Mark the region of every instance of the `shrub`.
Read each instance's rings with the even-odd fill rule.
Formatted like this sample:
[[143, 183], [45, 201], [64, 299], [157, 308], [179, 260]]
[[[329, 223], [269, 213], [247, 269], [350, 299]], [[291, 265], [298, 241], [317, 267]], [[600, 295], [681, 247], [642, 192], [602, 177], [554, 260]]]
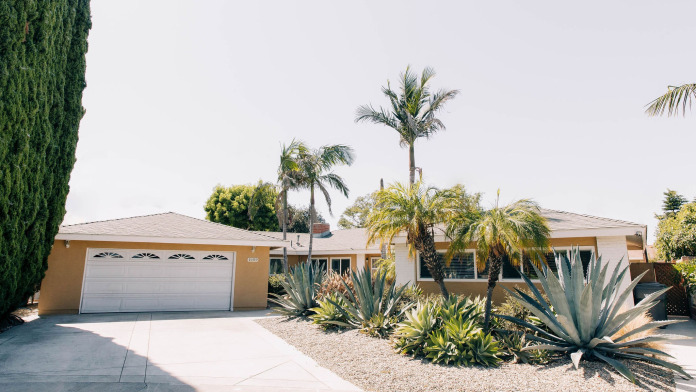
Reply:
[[314, 324], [319, 324], [322, 328], [327, 329], [338, 327], [343, 327], [348, 326], [346, 316], [341, 312], [336, 304], [340, 306], [345, 306], [345, 300], [335, 292], [322, 297], [325, 299], [319, 299], [318, 302], [319, 306], [311, 309], [315, 313], [309, 316], [313, 321]]
[[271, 295], [273, 294], [278, 295], [286, 294], [282, 284], [285, 278], [284, 274], [270, 274], [268, 282], [268, 294]]
[[357, 272], [351, 271], [351, 277], [354, 287], [351, 291], [347, 282], [343, 281], [346, 290], [345, 294], [338, 292], [337, 294], [345, 301], [343, 305], [328, 298], [329, 302], [333, 303], [346, 318], [345, 327], [358, 328], [363, 332], [371, 336], [385, 337], [393, 328], [404, 310], [399, 311], [397, 305], [405, 287], [397, 288], [393, 285], [386, 285], [386, 276], [382, 274], [373, 278], [370, 268], [366, 268]]
[[274, 308], [273, 311], [288, 316], [306, 316], [312, 313], [312, 308], [319, 306], [316, 300], [320, 286], [325, 274], [323, 270], [320, 266], [305, 262], [290, 269], [290, 271], [280, 283], [287, 294], [272, 294], [273, 298], [268, 300], [281, 306], [278, 308]]
[[389, 285], [394, 284], [396, 275], [395, 268], [395, 261], [392, 257], [387, 259], [378, 259], [375, 266], [377, 270], [374, 276], [379, 276], [377, 275], [383, 274], [386, 276], [386, 280]]
[[[540, 364], [548, 362], [551, 356], [549, 351], [540, 349], [526, 348], [538, 345], [538, 342], [526, 338], [525, 334], [529, 334], [538, 335], [538, 333], [528, 328], [499, 317], [493, 317], [492, 322], [494, 335], [499, 342], [500, 356], [505, 359], [515, 362], [532, 363]], [[496, 310], [496, 315], [503, 315], [523, 320], [548, 332], [551, 332], [538, 318], [511, 295], [506, 294], [506, 300]], [[523, 290], [525, 294], [530, 296], [534, 294], [528, 290]], [[545, 299], [548, 298], [542, 294]]]
[[482, 317], [485, 306], [485, 302], [477, 298], [473, 300], [467, 297], [450, 296], [447, 300], [442, 297], [430, 298], [418, 303], [416, 308], [406, 313], [405, 320], [399, 323], [394, 334], [394, 347], [398, 353], [415, 356], [424, 356], [435, 363], [453, 364], [457, 366], [479, 364], [486, 366], [496, 366], [500, 361], [498, 354], [498, 343], [494, 340], [492, 335], [484, 333], [482, 329]]
[[688, 260], [690, 261], [674, 264], [675, 268], [679, 271], [681, 279], [688, 292], [692, 297], [696, 297], [696, 260]]
[[322, 283], [318, 294], [319, 298], [324, 298], [338, 292], [345, 295], [349, 291], [353, 291], [353, 282], [351, 278], [348, 273], [344, 274], [339, 274], [332, 270], [330, 270], [326, 275], [326, 276]]
[[556, 257], [560, 278], [552, 272], [543, 273], [533, 265], [540, 282], [548, 297], [547, 302], [527, 276], [521, 275], [534, 297], [528, 295], [518, 289], [514, 292], [507, 290], [549, 328], [551, 333], [518, 318], [502, 315], [497, 316], [537, 332], [539, 336], [527, 334], [528, 339], [542, 343], [535, 347], [569, 354], [576, 370], [582, 357], [604, 361], [633, 383], [637, 383], [635, 377], [627, 367], [616, 359], [630, 359], [650, 362], [678, 372], [682, 377], [691, 378], [680, 366], [662, 359], [647, 355], [668, 356], [665, 352], [648, 347], [649, 343], [670, 339], [667, 334], [636, 338], [637, 334], [657, 327], [675, 323], [680, 321], [653, 321], [619, 335], [620, 330], [657, 304], [659, 296], [669, 289], [660, 290], [647, 296], [638, 304], [622, 311], [622, 306], [632, 293], [634, 288], [647, 271], [637, 277], [625, 290], [621, 291], [619, 284], [628, 271], [628, 267], [621, 268], [620, 264], [615, 268], [609, 280], [605, 280], [609, 264], [602, 266], [601, 259], [591, 258], [587, 277], [585, 278], [578, 248], [572, 250], [570, 260]]

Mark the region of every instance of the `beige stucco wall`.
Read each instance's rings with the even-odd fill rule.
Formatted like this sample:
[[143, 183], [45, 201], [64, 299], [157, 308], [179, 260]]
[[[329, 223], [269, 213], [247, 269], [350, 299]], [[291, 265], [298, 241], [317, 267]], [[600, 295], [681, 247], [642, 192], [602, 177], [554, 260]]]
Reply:
[[[487, 294], [487, 280], [462, 282], [445, 280], [445, 285], [450, 293], [485, 297]], [[596, 237], [580, 237], [576, 238], [569, 238], [551, 239], [551, 247], [557, 247], [584, 246], [592, 246], [597, 254], [597, 242]], [[493, 292], [493, 303], [504, 303], [506, 291], [498, 286], [503, 286], [512, 289], [516, 287], [523, 289], [527, 287], [524, 282], [498, 281], [497, 285]], [[432, 281], [423, 280], [417, 279], [418, 285], [427, 293], [440, 293], [439, 285]], [[435, 247], [439, 250], [448, 249], [449, 243], [443, 242], [438, 242]], [[418, 276], [417, 266], [416, 263], [411, 263], [415, 272], [414, 276]]]
[[[48, 259], [48, 269], [41, 285], [41, 295], [39, 303], [39, 314], [72, 313], [77, 313], [79, 309], [87, 248], [153, 249], [166, 250], [202, 250], [236, 252], [234, 293], [233, 298], [233, 308], [237, 310], [266, 308], [267, 288], [269, 265], [269, 247], [257, 247], [252, 254], [252, 246], [200, 245], [190, 244], [86, 241], [70, 241], [70, 247], [66, 248], [63, 240], [56, 240]], [[258, 258], [259, 262], [247, 262], [250, 257]]]

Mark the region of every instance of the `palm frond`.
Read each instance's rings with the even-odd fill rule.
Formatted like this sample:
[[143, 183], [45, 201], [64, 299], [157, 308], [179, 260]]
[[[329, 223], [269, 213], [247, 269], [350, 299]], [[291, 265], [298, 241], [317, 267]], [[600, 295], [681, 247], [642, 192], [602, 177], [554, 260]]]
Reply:
[[666, 111], [668, 116], [675, 116], [680, 113], [685, 116], [687, 107], [691, 109], [693, 99], [696, 99], [696, 84], [685, 84], [680, 86], [668, 86], [668, 92], [654, 100], [647, 107], [646, 112], [648, 115], [653, 116], [663, 115]]

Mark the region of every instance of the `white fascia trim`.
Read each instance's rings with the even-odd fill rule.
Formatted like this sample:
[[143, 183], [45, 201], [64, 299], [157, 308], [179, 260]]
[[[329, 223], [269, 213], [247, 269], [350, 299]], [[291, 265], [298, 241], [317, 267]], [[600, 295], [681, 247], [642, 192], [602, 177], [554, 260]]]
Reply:
[[[339, 250], [319, 250], [313, 249], [313, 255], [337, 255], [348, 254], [352, 255], [355, 254], [380, 254], [382, 250], [376, 249], [365, 249], [357, 250], [353, 249]], [[287, 254], [290, 255], [295, 255], [306, 256], [309, 252], [305, 250], [292, 250], [288, 249]], [[282, 255], [282, 249], [275, 249], [270, 252], [271, 255]]]
[[136, 236], [110, 235], [67, 234], [58, 233], [56, 240], [94, 241], [115, 242], [161, 243], [186, 244], [221, 245], [254, 246], [282, 247], [286, 246], [290, 242], [285, 242], [281, 240], [271, 240], [267, 241], [261, 240], [235, 240], [213, 239], [179, 238]]
[[[570, 229], [572, 230], [557, 230], [551, 232], [550, 238], [569, 238], [592, 237], [621, 236], [635, 235], [637, 231], [643, 233], [643, 237], [647, 237], [647, 226], [643, 225], [637, 225], [633, 226], [626, 226], [606, 228]], [[451, 242], [445, 235], [439, 234], [434, 236], [435, 242]], [[393, 239], [393, 243], [400, 244], [406, 244], [406, 236], [398, 236]]]

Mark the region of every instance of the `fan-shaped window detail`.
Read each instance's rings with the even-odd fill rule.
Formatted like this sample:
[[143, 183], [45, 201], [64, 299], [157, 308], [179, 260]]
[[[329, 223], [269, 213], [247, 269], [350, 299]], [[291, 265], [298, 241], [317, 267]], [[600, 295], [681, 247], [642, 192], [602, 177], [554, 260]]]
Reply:
[[222, 255], [216, 254], [213, 254], [206, 256], [202, 259], [205, 260], [229, 260], [228, 258]]
[[102, 252], [95, 255], [94, 254], [94, 258], [101, 258], [118, 259], [123, 258], [123, 256], [117, 253], [113, 252]]
[[135, 259], [160, 259], [160, 257], [155, 254], [146, 252], [142, 252], [144, 253], [139, 253], [133, 256], [132, 258]]
[[194, 260], [195, 258], [189, 254], [182, 253], [178, 253], [173, 255], [172, 255], [167, 259], [172, 259], [179, 260], [183, 259], [184, 260]]

